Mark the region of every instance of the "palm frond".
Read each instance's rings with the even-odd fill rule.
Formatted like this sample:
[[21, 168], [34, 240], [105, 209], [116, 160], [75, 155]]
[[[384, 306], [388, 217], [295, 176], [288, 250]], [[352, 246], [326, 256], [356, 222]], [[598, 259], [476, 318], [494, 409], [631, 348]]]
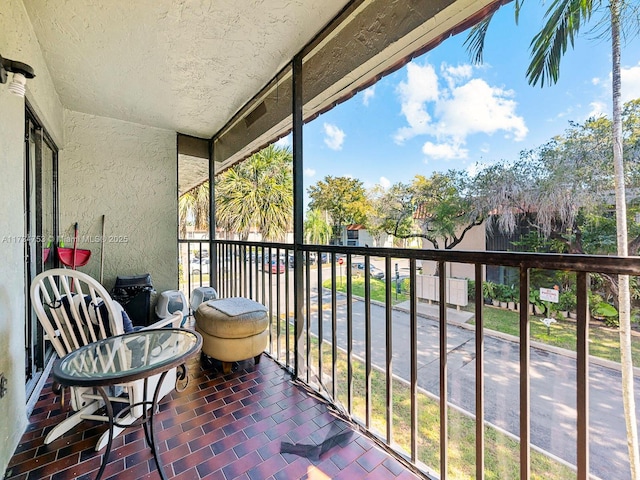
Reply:
[[535, 36], [530, 45], [531, 51], [531, 62], [526, 72], [527, 80], [532, 85], [536, 85], [539, 81], [542, 88], [545, 84], [557, 83], [559, 76], [560, 62], [569, 45], [573, 47], [575, 37], [580, 29], [581, 23], [590, 20], [593, 7], [593, 0], [554, 0], [545, 14], [547, 20], [541, 31]]
[[491, 14], [472, 27], [464, 43], [473, 63], [480, 64], [483, 62], [483, 54], [486, 34], [492, 18], [494, 14]]
[[275, 147], [271, 145], [231, 168], [219, 176], [216, 188], [216, 212], [218, 224], [226, 226], [229, 231], [239, 234], [246, 239], [251, 231], [259, 230], [264, 240], [281, 240], [290, 229], [292, 220], [293, 202], [292, 158], [289, 150]]
[[640, 5], [635, 1], [622, 1], [620, 5], [620, 17], [624, 19], [621, 26], [621, 30], [623, 41], [627, 42], [636, 37], [640, 34]]
[[519, 22], [519, 18], [521, 9], [524, 2], [524, 0], [515, 0], [514, 5], [514, 10], [515, 20], [516, 26]]

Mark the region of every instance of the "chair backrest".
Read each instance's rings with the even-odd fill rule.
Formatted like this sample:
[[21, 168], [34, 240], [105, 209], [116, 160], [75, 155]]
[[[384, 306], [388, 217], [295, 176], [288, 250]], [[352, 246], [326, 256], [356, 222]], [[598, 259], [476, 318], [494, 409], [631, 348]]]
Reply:
[[110, 336], [124, 333], [122, 313], [103, 286], [87, 274], [74, 270], [59, 268], [45, 271], [36, 276], [31, 286], [30, 293], [32, 305], [46, 333], [45, 339], [51, 341], [57, 353], [61, 357], [82, 346]]

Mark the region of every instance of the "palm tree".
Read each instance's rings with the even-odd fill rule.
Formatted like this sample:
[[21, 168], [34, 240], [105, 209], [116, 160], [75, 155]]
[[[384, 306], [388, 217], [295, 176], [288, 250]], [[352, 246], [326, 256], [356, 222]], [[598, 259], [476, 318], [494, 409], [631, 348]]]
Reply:
[[192, 225], [198, 230], [206, 230], [209, 226], [209, 180], [205, 181], [181, 195], [178, 202], [179, 222], [179, 228], [180, 238], [186, 238], [186, 229], [188, 225]]
[[331, 237], [332, 231], [331, 226], [326, 222], [324, 214], [320, 210], [314, 209], [307, 212], [307, 218], [304, 225], [305, 237], [306, 243], [317, 244], [328, 244]]
[[230, 232], [238, 233], [245, 241], [253, 229], [257, 230], [265, 241], [283, 241], [287, 232], [291, 231], [293, 214], [293, 194], [292, 155], [289, 150], [271, 145], [217, 176], [215, 187], [216, 207], [216, 219], [219, 226], [223, 226]]
[[[589, 21], [594, 10], [603, 12], [603, 18], [599, 25], [608, 25], [612, 51], [612, 111], [613, 123], [612, 134], [616, 205], [617, 247], [619, 256], [628, 256], [628, 242], [623, 150], [621, 84], [621, 46], [622, 21], [624, 17], [629, 32], [637, 33], [640, 22], [637, 4], [624, 0], [609, 0], [608, 4], [592, 0], [553, 0], [545, 14], [546, 22], [542, 29], [531, 42], [531, 61], [526, 73], [529, 84], [536, 85], [539, 81], [541, 86], [557, 82], [560, 70], [560, 62], [570, 43], [572, 47], [582, 24]], [[638, 479], [640, 475], [640, 454], [638, 450], [638, 440], [633, 383], [633, 369], [631, 351], [630, 294], [628, 275], [619, 275], [618, 280], [619, 328], [621, 357], [623, 400], [632, 480]], [[481, 62], [485, 36], [492, 16], [489, 16], [472, 29], [466, 43], [475, 61]], [[516, 23], [524, 0], [516, 0], [515, 5]]]

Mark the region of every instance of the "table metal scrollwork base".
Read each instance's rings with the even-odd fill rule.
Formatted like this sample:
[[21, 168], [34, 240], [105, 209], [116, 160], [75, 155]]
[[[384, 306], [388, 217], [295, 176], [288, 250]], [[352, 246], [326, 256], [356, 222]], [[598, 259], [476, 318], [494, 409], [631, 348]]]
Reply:
[[[109, 434], [108, 441], [101, 465], [95, 480], [101, 479], [109, 459], [113, 438], [113, 427], [128, 428], [142, 425], [144, 430], [146, 442], [148, 446], [152, 451], [157, 470], [160, 476], [163, 480], [167, 480], [163, 465], [160, 459], [155, 437], [154, 420], [158, 404], [158, 397], [165, 378], [168, 372], [161, 373], [155, 389], [152, 402], [144, 401], [123, 408], [115, 416], [113, 406], [104, 387], [100, 386], [96, 387], [97, 391], [103, 398], [109, 421]], [[183, 364], [178, 367], [178, 373], [176, 381], [176, 390], [183, 391], [188, 383], [187, 366]], [[143, 410], [142, 416], [138, 419], [131, 423], [126, 424], [117, 422], [118, 420], [128, 414], [130, 410], [138, 406], [142, 406]], [[148, 398], [147, 394], [148, 384], [148, 377], [144, 381], [144, 398]], [[178, 390], [179, 385], [183, 390]], [[181, 382], [185, 382], [183, 386]]]

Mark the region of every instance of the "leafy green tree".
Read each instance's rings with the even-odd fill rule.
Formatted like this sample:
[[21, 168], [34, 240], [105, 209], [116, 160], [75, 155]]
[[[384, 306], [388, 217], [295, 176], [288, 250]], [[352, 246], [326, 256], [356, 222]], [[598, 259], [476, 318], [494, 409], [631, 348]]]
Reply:
[[420, 233], [413, 219], [413, 213], [415, 209], [413, 201], [413, 192], [410, 184], [398, 183], [391, 186], [388, 190], [379, 191], [372, 199], [377, 215], [369, 220], [369, 223], [374, 225], [375, 231], [381, 231], [396, 238], [412, 238], [413, 233]]
[[310, 199], [309, 208], [327, 212], [330, 218], [334, 239], [340, 238], [343, 227], [352, 224], [364, 224], [369, 206], [363, 185], [360, 180], [347, 177], [338, 177], [326, 176], [324, 179], [309, 187], [308, 191]]
[[578, 215], [597, 209], [610, 197], [611, 187], [605, 171], [601, 168], [604, 164], [601, 150], [589, 127], [590, 121], [584, 127], [576, 125], [563, 137], [558, 136], [537, 149], [522, 152], [520, 158], [512, 163], [492, 166], [494, 182], [502, 185], [493, 191], [494, 210], [500, 214], [491, 218], [491, 223], [500, 221], [499, 230], [511, 232], [524, 220], [542, 236], [564, 242], [568, 253], [584, 253], [579, 230]]
[[[389, 199], [387, 195], [387, 190], [380, 185], [376, 185], [367, 191], [368, 202], [371, 207], [367, 215], [366, 227], [373, 240], [375, 246], [383, 245], [389, 235], [386, 231], [385, 224], [387, 220], [385, 213], [390, 206], [386, 203]], [[395, 188], [395, 185], [390, 188]]]
[[332, 231], [330, 226], [325, 219], [325, 217], [321, 211], [315, 209], [307, 211], [307, 217], [304, 224], [305, 239], [307, 243], [314, 244], [327, 244], [330, 240]]
[[435, 173], [429, 178], [416, 174], [411, 184], [398, 183], [391, 187], [377, 204], [381, 211], [381, 227], [386, 233], [402, 239], [413, 238], [420, 238], [430, 243], [434, 249], [451, 249], [458, 245], [472, 228], [482, 224], [488, 212], [483, 206], [485, 202], [472, 194], [477, 191], [474, 185], [475, 179], [470, 177], [464, 172], [451, 170], [446, 173]]
[[[571, 123], [568, 130], [536, 149], [523, 152], [516, 162], [493, 165], [491, 176], [500, 187], [492, 190], [493, 210], [501, 214], [489, 218], [491, 226], [505, 232], [513, 232], [516, 227], [525, 225], [535, 231], [547, 248], [553, 245], [553, 251], [568, 253], [612, 254], [617, 251], [614, 189], [615, 185], [610, 134], [612, 121], [604, 116], [581, 123]], [[630, 148], [640, 132], [634, 101], [629, 103], [625, 109], [624, 126], [625, 149], [627, 153], [625, 178], [628, 186], [627, 197], [629, 209], [626, 221], [627, 225], [629, 251], [637, 255], [640, 244], [640, 227], [635, 220], [640, 205], [639, 188], [639, 150]]]
[[266, 241], [283, 241], [287, 232], [292, 229], [293, 207], [292, 153], [288, 150], [271, 145], [222, 173], [216, 179], [215, 191], [217, 224], [231, 232], [238, 233], [243, 240], [247, 239], [252, 229], [256, 229]]

